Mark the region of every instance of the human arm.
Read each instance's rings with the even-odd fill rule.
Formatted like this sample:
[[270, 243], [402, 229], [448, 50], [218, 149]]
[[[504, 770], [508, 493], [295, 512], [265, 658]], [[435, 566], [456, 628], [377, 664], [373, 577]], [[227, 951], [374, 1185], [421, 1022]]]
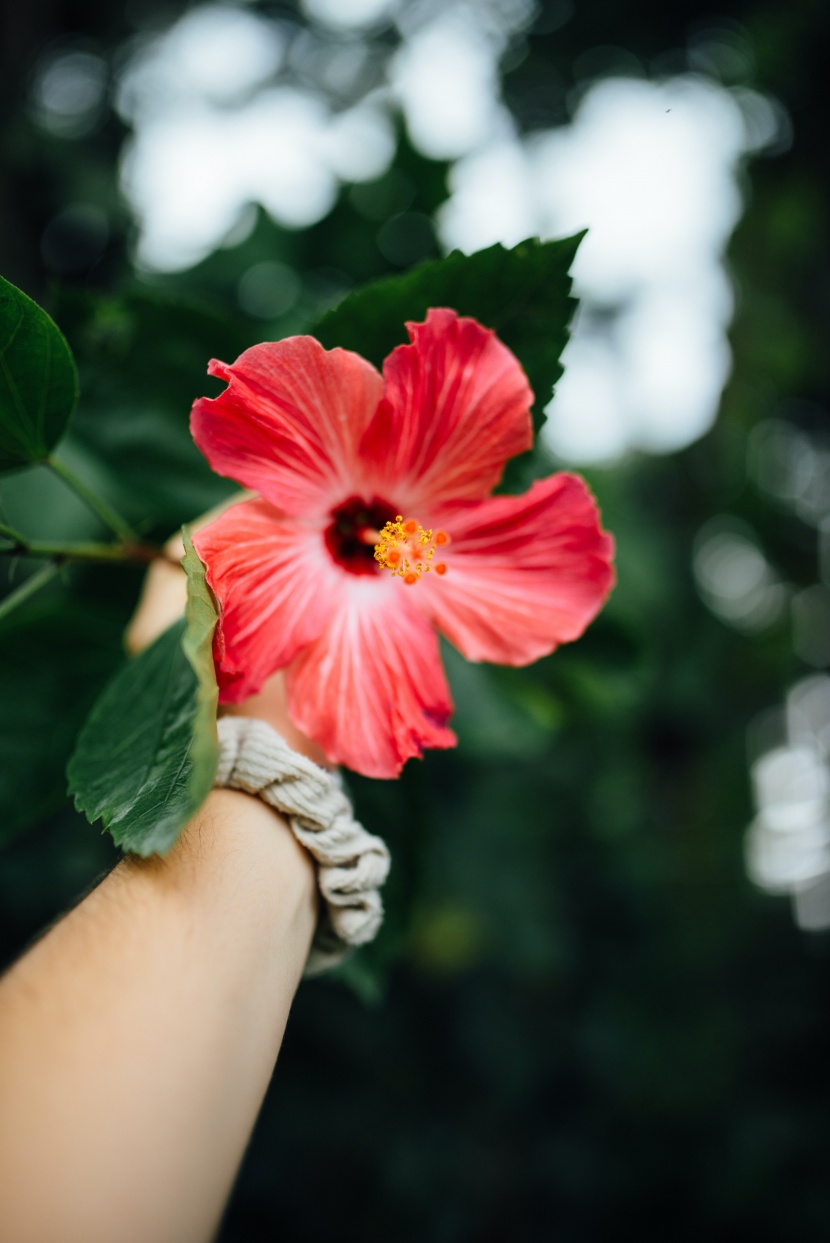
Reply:
[[[91, 894], [47, 933], [0, 981], [0, 1237], [12, 1243], [134, 1243], [200, 1243], [214, 1234], [268, 1083], [318, 916], [314, 866], [279, 815], [258, 800], [234, 790], [215, 790], [167, 858], [125, 859]], [[247, 711], [290, 733], [278, 681]], [[170, 619], [152, 583], [140, 619], [151, 631]], [[166, 566], [170, 612], [181, 583]]]

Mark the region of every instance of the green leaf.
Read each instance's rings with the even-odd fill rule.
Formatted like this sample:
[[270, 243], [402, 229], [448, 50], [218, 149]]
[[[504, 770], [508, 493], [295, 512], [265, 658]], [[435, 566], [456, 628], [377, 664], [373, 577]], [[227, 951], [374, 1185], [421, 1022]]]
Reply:
[[216, 771], [218, 748], [216, 727], [218, 692], [213, 655], [213, 638], [218, 616], [215, 601], [206, 580], [205, 567], [194, 548], [188, 528], [183, 529], [185, 552], [182, 564], [187, 576], [188, 590], [186, 610], [186, 630], [181, 644], [196, 677], [196, 712], [193, 728], [193, 742], [190, 755], [191, 764], [190, 793], [196, 807], [200, 806], [212, 788]]
[[51, 318], [24, 293], [0, 276], [0, 471], [41, 461], [46, 458], [63, 433], [77, 401], [78, 385], [75, 363], [67, 342]]
[[326, 314], [311, 332], [328, 348], [338, 346], [354, 350], [379, 367], [394, 347], [408, 340], [404, 321], [422, 321], [429, 307], [449, 307], [492, 328], [520, 360], [535, 394], [534, 420], [538, 431], [544, 419], [543, 411], [563, 370], [558, 360], [568, 339], [568, 329], [576, 303], [571, 294], [570, 268], [584, 232], [570, 238], [542, 243], [532, 238], [508, 250], [499, 244], [468, 256], [456, 251], [443, 259], [426, 262], [407, 273], [378, 281], [346, 296], [336, 308]]
[[128, 662], [110, 683], [92, 711], [80, 735], [68, 769], [69, 786], [76, 805], [92, 823], [100, 818], [118, 846], [143, 856], [167, 853], [206, 797], [213, 783], [217, 757], [216, 724], [217, 693], [211, 648], [217, 614], [204, 575], [204, 569], [186, 533], [184, 567], [188, 577], [187, 618], [173, 625], [141, 654]]

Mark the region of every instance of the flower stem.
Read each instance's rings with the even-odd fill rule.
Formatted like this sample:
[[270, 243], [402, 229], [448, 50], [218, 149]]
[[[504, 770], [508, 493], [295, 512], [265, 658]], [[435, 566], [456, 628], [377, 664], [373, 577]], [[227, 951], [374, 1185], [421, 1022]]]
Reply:
[[62, 461], [51, 454], [46, 460], [46, 465], [71, 488], [114, 534], [125, 544], [136, 540], [135, 533], [126, 521], [110, 507], [108, 503], [95, 492]]
[[60, 573], [60, 564], [53, 562], [43, 566], [28, 578], [0, 602], [0, 619], [4, 619], [16, 608], [23, 604], [27, 599], [53, 578]]

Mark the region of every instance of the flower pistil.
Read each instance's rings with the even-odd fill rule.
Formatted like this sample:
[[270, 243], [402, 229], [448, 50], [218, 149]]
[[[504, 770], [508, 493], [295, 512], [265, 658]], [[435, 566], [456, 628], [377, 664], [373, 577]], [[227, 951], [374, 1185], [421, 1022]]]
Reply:
[[388, 521], [379, 532], [374, 551], [376, 561], [395, 576], [401, 577], [407, 585], [415, 585], [424, 573], [432, 570], [441, 577], [447, 572], [447, 566], [443, 561], [433, 562], [436, 549], [449, 545], [450, 537], [446, 531], [426, 529], [414, 518], [405, 519], [399, 514], [395, 519]]

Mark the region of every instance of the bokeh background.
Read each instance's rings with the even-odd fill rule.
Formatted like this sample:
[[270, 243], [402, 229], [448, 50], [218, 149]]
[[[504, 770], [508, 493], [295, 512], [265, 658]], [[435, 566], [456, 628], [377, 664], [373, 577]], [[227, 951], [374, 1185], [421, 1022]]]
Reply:
[[[356, 0], [184, 5], [164, 0], [4, 0], [0, 33], [0, 271], [52, 310], [79, 358], [83, 397], [63, 454], [151, 537], [162, 537], [227, 493], [190, 445], [186, 420], [211, 356], [230, 359], [249, 344], [302, 330], [349, 288], [449, 250], [591, 229], [573, 270], [582, 302], [536, 462], [583, 469], [618, 540], [619, 587], [584, 640], [525, 671], [472, 666], [448, 654], [460, 747], [409, 765], [400, 783], [351, 782], [361, 818], [390, 841], [395, 861], [384, 934], [338, 977], [302, 984], [269, 1095], [222, 1229], [221, 1242], [324, 1238], [472, 1243], [640, 1239], [827, 1238], [830, 1226], [827, 1180], [830, 872], [830, 440], [827, 411], [830, 383], [826, 68], [830, 10], [818, 0], [752, 0], [731, 4], [525, 0]], [[0, 940], [6, 961], [114, 860], [108, 842], [67, 808], [63, 772], [75, 730], [120, 655], [121, 634], [140, 585], [135, 569], [71, 572], [2, 623], [0, 655]], [[93, 538], [101, 533], [59, 480], [36, 468], [3, 479], [0, 500], [7, 521], [45, 538]], [[3, 592], [32, 569], [3, 561]]]

